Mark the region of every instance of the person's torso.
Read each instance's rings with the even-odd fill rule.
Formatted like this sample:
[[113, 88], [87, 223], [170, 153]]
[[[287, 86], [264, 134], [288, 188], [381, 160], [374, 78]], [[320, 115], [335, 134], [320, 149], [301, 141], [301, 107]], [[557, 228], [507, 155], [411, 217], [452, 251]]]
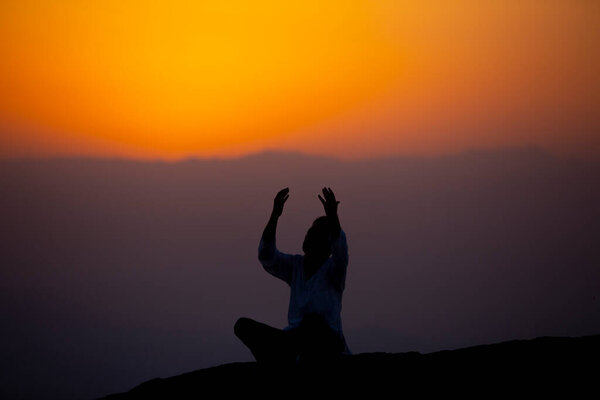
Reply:
[[288, 321], [291, 327], [295, 327], [299, 325], [304, 315], [314, 313], [318, 314], [324, 317], [332, 328], [337, 332], [341, 332], [341, 318], [340, 320], [342, 293], [336, 284], [334, 285], [329, 274], [332, 260], [331, 258], [327, 259], [308, 279], [305, 273], [303, 260], [304, 256], [300, 255], [296, 255], [294, 262], [294, 268], [292, 277], [289, 309], [288, 314]]

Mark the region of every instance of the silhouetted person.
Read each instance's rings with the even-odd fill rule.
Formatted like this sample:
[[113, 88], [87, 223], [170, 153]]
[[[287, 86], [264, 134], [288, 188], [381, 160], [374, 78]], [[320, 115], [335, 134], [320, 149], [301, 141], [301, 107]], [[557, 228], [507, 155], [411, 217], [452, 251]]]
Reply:
[[326, 215], [317, 218], [307, 232], [302, 247], [305, 255], [281, 253], [277, 248], [275, 239], [277, 222], [282, 213], [284, 204], [289, 196], [289, 187], [278, 192], [274, 200], [273, 211], [261, 237], [258, 250], [258, 258], [265, 270], [288, 284], [291, 290], [288, 314], [288, 326], [282, 330], [267, 325], [248, 318], [239, 318], [234, 327], [234, 332], [249, 349], [259, 363], [290, 365], [298, 361], [332, 358], [343, 353], [350, 353], [343, 334], [340, 314], [348, 260], [348, 251], [345, 233], [341, 228], [337, 212], [338, 202], [330, 188], [323, 188], [323, 197], [317, 195], [324, 207]]

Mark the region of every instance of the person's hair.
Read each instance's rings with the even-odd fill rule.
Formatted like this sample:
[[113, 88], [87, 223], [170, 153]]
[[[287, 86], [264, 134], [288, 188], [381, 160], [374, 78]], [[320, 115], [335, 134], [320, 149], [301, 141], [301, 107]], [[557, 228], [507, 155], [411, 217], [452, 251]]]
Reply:
[[320, 216], [313, 221], [313, 224], [318, 224], [325, 227], [325, 228], [327, 232], [327, 236], [330, 236], [332, 232], [332, 228], [330, 219], [326, 216]]
[[328, 251], [331, 253], [332, 236], [332, 231], [333, 231], [330, 219], [326, 216], [321, 216], [314, 220], [305, 237], [303, 244], [303, 249], [305, 253], [312, 252], [322, 253]]
[[319, 216], [312, 222], [315, 223], [327, 223], [325, 224], [329, 225], [329, 217], [325, 216]]

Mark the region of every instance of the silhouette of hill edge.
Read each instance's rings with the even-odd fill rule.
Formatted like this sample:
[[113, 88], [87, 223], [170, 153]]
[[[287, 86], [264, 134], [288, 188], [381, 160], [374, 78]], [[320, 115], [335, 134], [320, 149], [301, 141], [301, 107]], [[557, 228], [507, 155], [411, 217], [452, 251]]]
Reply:
[[111, 394], [101, 399], [107, 400], [151, 398], [198, 398], [204, 396], [265, 396], [269, 397], [351, 395], [362, 393], [385, 396], [412, 393], [450, 393], [474, 396], [493, 397], [498, 394], [524, 395], [557, 394], [562, 393], [572, 395], [588, 393], [595, 388], [596, 375], [594, 369], [600, 353], [600, 334], [575, 338], [563, 337], [541, 337], [529, 340], [519, 340], [423, 354], [418, 352], [396, 353], [363, 353], [344, 357], [337, 362], [326, 365], [308, 365], [285, 369], [271, 370], [263, 368], [254, 362], [232, 363], [198, 370], [167, 378], [156, 378], [143, 383], [124, 393]]

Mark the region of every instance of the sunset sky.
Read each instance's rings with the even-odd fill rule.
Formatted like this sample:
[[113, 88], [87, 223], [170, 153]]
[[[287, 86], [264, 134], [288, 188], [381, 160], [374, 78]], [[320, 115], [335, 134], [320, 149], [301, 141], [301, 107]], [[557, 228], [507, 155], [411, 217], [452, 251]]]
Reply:
[[4, 0], [0, 6], [0, 158], [64, 156], [101, 156], [175, 160], [192, 156], [228, 157], [269, 149], [285, 149], [352, 159], [394, 155], [436, 155], [478, 148], [537, 146], [562, 154], [600, 158], [600, 2], [590, 0], [424, 1], [379, 0], [323, 1], [156, 1]]
[[0, 0], [0, 391], [0, 398], [95, 398], [126, 391], [143, 382], [230, 363], [255, 360], [252, 353], [234, 333], [234, 322], [243, 316], [280, 329], [288, 325], [289, 286], [267, 273], [258, 258], [259, 243], [278, 191], [287, 186], [291, 192], [277, 229], [277, 248], [285, 254], [301, 254], [304, 237], [315, 218], [326, 214], [317, 196], [323, 186], [331, 187], [340, 203], [339, 217], [348, 241], [349, 259], [342, 313], [344, 335], [352, 353], [431, 352], [547, 336], [574, 337], [600, 334], [600, 184], [600, 0]]

